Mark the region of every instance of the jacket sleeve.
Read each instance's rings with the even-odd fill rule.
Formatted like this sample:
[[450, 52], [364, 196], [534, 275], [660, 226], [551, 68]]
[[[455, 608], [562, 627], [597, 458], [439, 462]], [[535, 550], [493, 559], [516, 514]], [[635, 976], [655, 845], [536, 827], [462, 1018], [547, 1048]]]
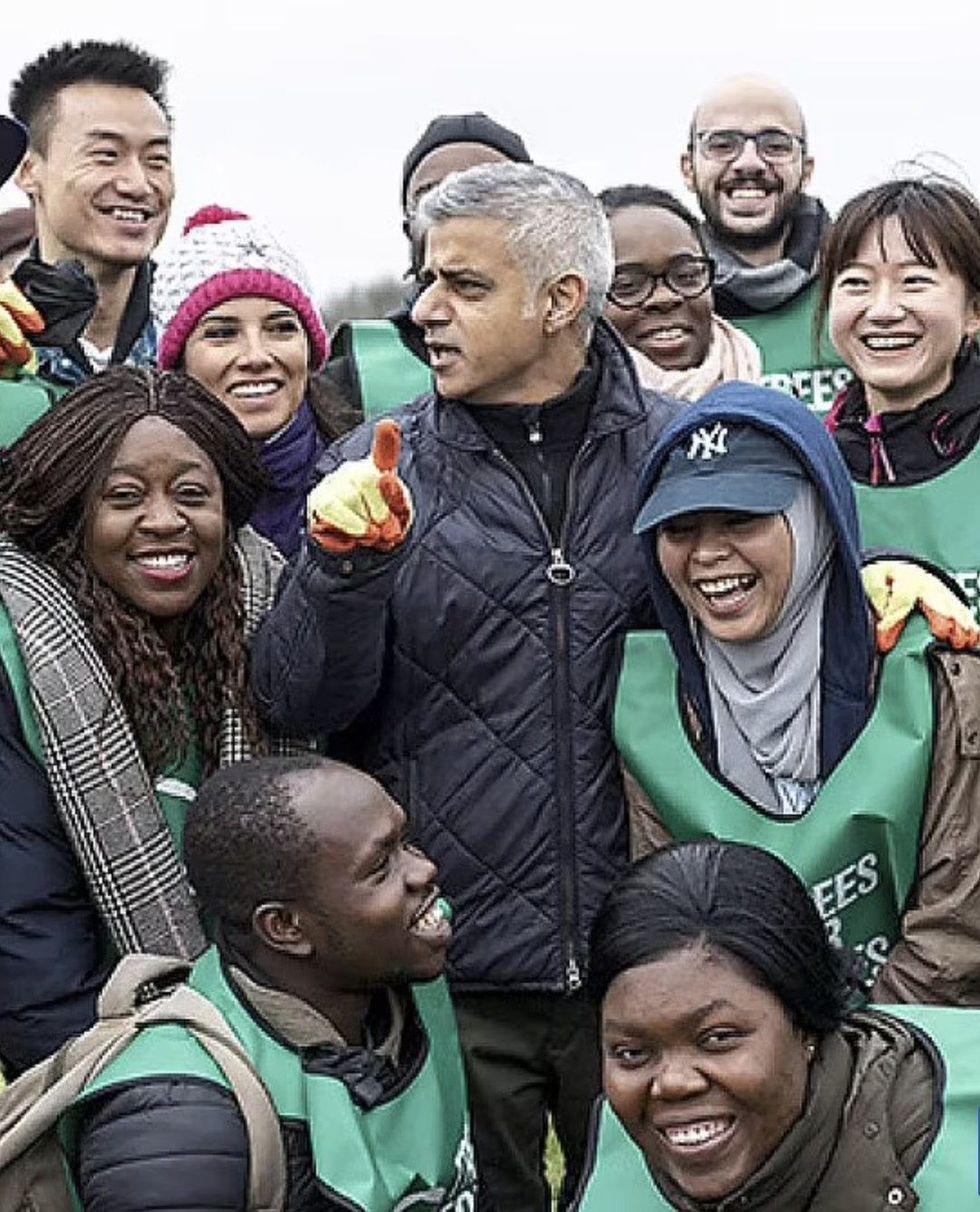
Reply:
[[634, 861], [669, 844], [672, 840], [660, 815], [649, 796], [623, 761], [621, 763], [629, 820], [630, 848], [630, 860]]
[[248, 1174], [248, 1147], [245, 1125], [233, 1096], [227, 1091], [206, 1081], [171, 1078], [150, 1080], [113, 1089], [87, 1107], [79, 1132], [77, 1186], [84, 1212], [208, 1212], [241, 1212], [246, 1206]]
[[902, 920], [902, 932], [874, 986], [873, 1001], [884, 1003], [930, 1003], [980, 1006], [980, 763], [980, 655], [942, 652], [933, 657], [935, 732], [932, 771], [923, 818], [916, 886]]
[[98, 916], [89, 898], [79, 866], [58, 817], [47, 776], [26, 745], [17, 710], [5, 671], [0, 665], [0, 1056], [9, 1077], [31, 1066], [94, 1022], [96, 998], [112, 967], [101, 941]]
[[329, 555], [308, 537], [294, 563], [280, 582], [276, 604], [263, 621], [252, 643], [252, 677], [257, 706], [266, 725], [275, 732], [298, 736], [337, 732], [347, 727], [372, 701], [379, 687], [386, 658], [388, 606], [406, 550], [387, 555], [371, 552], [356, 552], [344, 557]]

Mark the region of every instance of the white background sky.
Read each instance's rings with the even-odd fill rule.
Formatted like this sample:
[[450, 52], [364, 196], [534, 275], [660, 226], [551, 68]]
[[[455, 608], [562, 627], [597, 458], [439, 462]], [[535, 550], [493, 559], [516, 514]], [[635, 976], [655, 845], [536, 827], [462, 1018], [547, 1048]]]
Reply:
[[[99, 0], [8, 1], [0, 21], [0, 108], [5, 109], [9, 82], [23, 63], [61, 39], [126, 37], [170, 61], [177, 194], [168, 240], [197, 207], [213, 201], [262, 217], [303, 258], [320, 297], [353, 282], [405, 269], [399, 210], [400, 168], [405, 153], [434, 114], [482, 109], [522, 134], [536, 161], [573, 172], [595, 190], [633, 180], [682, 191], [677, 160], [697, 97], [727, 75], [750, 71], [773, 75], [797, 92], [806, 114], [816, 167], [813, 189], [833, 209], [854, 192], [887, 176], [899, 161], [929, 151], [952, 157], [961, 178], [980, 189], [980, 55], [976, 4], [959, 0], [597, 0], [488, 0], [477, 4], [463, 0], [264, 0], [155, 0], [148, 4]], [[9, 184], [0, 191], [0, 208], [21, 204], [22, 194]]]

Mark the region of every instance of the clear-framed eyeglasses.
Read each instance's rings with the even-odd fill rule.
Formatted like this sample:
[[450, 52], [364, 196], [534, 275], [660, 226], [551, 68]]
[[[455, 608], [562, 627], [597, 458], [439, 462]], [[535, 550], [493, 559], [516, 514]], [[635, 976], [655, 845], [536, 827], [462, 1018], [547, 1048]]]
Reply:
[[776, 128], [770, 128], [751, 133], [733, 129], [716, 129], [697, 132], [696, 138], [699, 149], [706, 158], [721, 162], [731, 162], [739, 157], [748, 141], [752, 141], [759, 156], [769, 164], [788, 163], [794, 159], [798, 150], [805, 151], [805, 141], [801, 136]]

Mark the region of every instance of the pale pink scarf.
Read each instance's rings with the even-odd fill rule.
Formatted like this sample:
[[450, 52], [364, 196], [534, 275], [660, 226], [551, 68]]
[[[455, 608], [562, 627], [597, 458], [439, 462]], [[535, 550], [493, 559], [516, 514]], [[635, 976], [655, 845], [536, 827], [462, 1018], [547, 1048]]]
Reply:
[[760, 352], [754, 341], [745, 333], [721, 317], [714, 315], [711, 345], [704, 360], [700, 365], [683, 370], [663, 369], [640, 351], [630, 348], [641, 386], [693, 402], [721, 383], [731, 380], [760, 382], [762, 377]]

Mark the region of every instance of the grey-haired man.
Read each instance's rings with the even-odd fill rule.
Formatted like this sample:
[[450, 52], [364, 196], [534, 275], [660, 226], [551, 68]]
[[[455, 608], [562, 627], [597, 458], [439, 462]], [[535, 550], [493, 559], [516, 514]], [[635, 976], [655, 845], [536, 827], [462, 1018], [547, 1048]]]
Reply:
[[[614, 265], [608, 225], [596, 200], [574, 177], [531, 165], [495, 163], [452, 175], [423, 197], [419, 217], [425, 244], [415, 322], [423, 329], [436, 389], [396, 414], [402, 433], [401, 460], [365, 458], [373, 440], [365, 426], [328, 452], [324, 478], [311, 496], [312, 533], [275, 608], [257, 637], [254, 669], [259, 706], [269, 720], [333, 732], [352, 725], [362, 762], [405, 807], [414, 836], [437, 861], [458, 916], [450, 972], [466, 1059], [484, 1204], [500, 1212], [543, 1212], [551, 1205], [541, 1163], [549, 1110], [566, 1155], [566, 1201], [581, 1167], [589, 1109], [600, 1082], [596, 1021], [581, 989], [592, 920], [627, 855], [623, 786], [609, 734], [619, 641], [626, 629], [650, 623], [641, 549], [631, 531], [637, 480], [653, 440], [674, 410], [670, 401], [641, 392], [628, 353], [599, 315]], [[389, 517], [402, 488], [414, 502], [407, 531]]]

